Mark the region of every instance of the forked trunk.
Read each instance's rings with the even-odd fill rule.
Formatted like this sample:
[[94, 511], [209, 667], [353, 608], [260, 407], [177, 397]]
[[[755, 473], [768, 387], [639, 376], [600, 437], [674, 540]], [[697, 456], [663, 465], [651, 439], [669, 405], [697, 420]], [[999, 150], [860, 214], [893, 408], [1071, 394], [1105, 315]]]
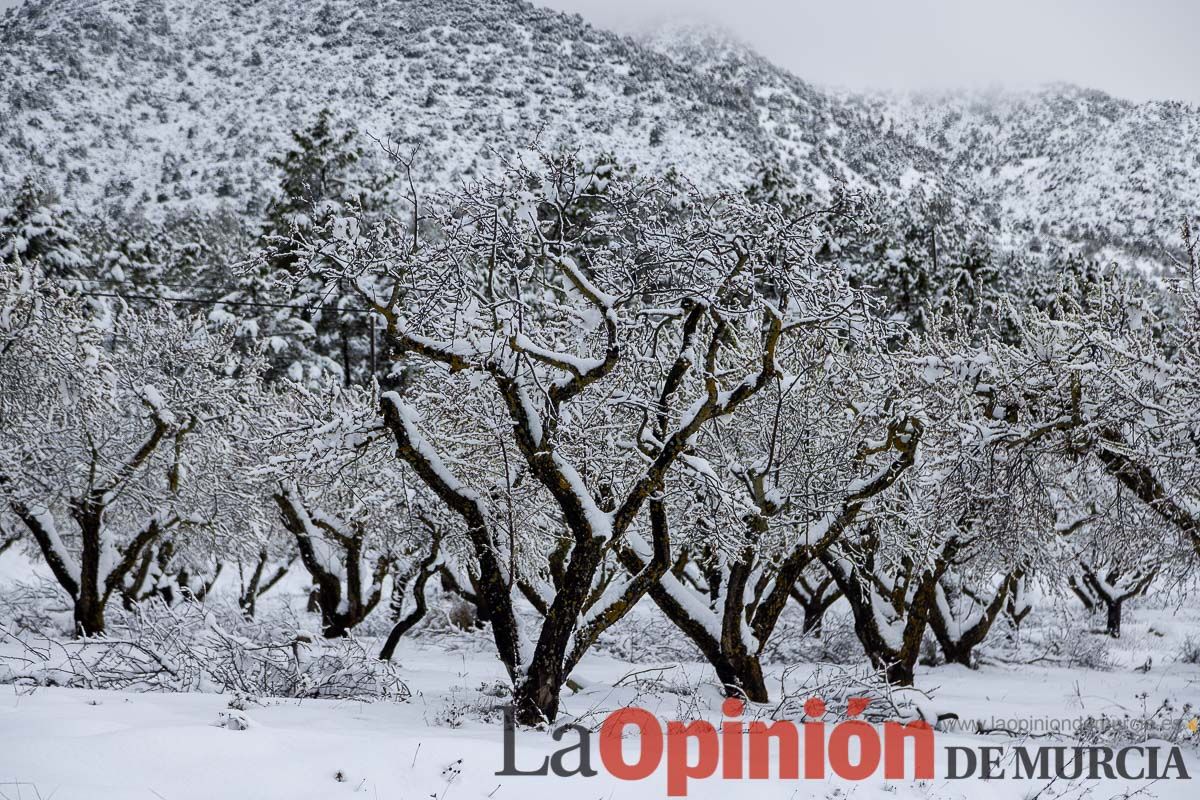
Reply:
[[[944, 590], [940, 585], [935, 587], [934, 602], [930, 609], [930, 623], [946, 662], [974, 668], [973, 650], [984, 641], [1008, 600], [1018, 575], [1014, 573], [1005, 577], [993, 596], [979, 611], [973, 622], [965, 626], [957, 625]], [[971, 595], [976, 604], [982, 605], [982, 600]]]
[[1085, 563], [1083, 567], [1083, 584], [1096, 600], [1096, 607], [1103, 605], [1106, 611], [1106, 634], [1114, 639], [1120, 638], [1121, 632], [1123, 604], [1127, 600], [1145, 593], [1156, 576], [1156, 570], [1124, 572], [1113, 568], [1102, 574], [1095, 568]]
[[[918, 583], [909, 596], [882, 598], [870, 572], [871, 566], [858, 567], [845, 562], [833, 552], [825, 551], [818, 556], [834, 578], [850, 606], [855, 624], [855, 631], [871, 664], [884, 673], [889, 683], [901, 686], [912, 686], [914, 679], [914, 672], [934, 601], [934, 593], [943, 561], [939, 559], [937, 568], [911, 576]], [[878, 617], [875, 604], [877, 602], [890, 602], [903, 623], [898, 645], [893, 643]]]

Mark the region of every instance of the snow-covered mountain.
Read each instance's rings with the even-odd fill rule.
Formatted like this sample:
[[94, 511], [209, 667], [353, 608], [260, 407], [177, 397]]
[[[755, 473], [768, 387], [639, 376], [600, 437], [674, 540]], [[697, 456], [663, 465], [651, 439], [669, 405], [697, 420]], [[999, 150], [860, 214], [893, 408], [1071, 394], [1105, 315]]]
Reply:
[[939, 154], [949, 174], [973, 186], [996, 203], [1005, 222], [1013, 229], [1074, 240], [1149, 248], [1170, 235], [1185, 215], [1200, 211], [1200, 109], [1172, 101], [1135, 104], [1100, 92], [1057, 84], [1034, 92], [961, 93], [874, 99], [888, 113], [898, 132]]
[[57, 182], [67, 198], [85, 205], [166, 206], [226, 199], [240, 205], [256, 200], [271, 169], [265, 159], [287, 146], [289, 131], [308, 124], [323, 106], [372, 136], [426, 144], [421, 166], [434, 175], [470, 174], [500, 151], [535, 140], [613, 153], [623, 161], [654, 169], [674, 164], [701, 183], [743, 185], [751, 163], [778, 148], [796, 159], [792, 166], [808, 183], [896, 181], [912, 164], [933, 165], [924, 152], [904, 142], [888, 149], [848, 108], [743, 51], [723, 50], [704, 63], [690, 63], [690, 51], [661, 51], [592, 27], [581, 20], [514, 0], [374, 0], [369, 2], [270, 0], [39, 0], [9, 15], [0, 31], [0, 71], [10, 77], [0, 116], [0, 180], [8, 185], [33, 170]]
[[0, 196], [31, 172], [57, 187], [66, 201], [90, 211], [116, 209], [158, 217], [167, 211], [224, 204], [257, 214], [274, 184], [269, 158], [287, 147], [290, 131], [310, 124], [320, 109], [329, 108], [347, 124], [381, 139], [424, 145], [418, 165], [426, 179], [440, 181], [477, 173], [502, 153], [534, 141], [607, 153], [648, 171], [674, 166], [703, 185], [745, 187], [756, 162], [778, 162], [803, 189], [822, 195], [837, 182], [898, 196], [918, 183], [944, 189], [1011, 233], [1157, 248], [1179, 216], [1200, 206], [1200, 113], [1177, 103], [1130, 104], [1095, 92], [1060, 86], [1025, 95], [861, 96], [821, 91], [728, 39], [692, 30], [638, 41], [594, 28], [578, 18], [512, 0], [31, 0], [0, 23]]

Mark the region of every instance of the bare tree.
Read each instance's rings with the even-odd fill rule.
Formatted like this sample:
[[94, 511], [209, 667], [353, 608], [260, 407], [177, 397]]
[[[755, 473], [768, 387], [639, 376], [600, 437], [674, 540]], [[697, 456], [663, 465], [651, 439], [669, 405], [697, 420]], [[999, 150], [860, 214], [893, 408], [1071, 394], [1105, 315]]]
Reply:
[[0, 276], [4, 305], [0, 325], [0, 479], [4, 495], [3, 513], [23, 523], [58, 583], [72, 599], [77, 634], [94, 635], [104, 632], [104, 610], [111, 597], [123, 595], [148, 550], [166, 537], [228, 524], [228, 512], [238, 505], [238, 495], [224, 467], [236, 439], [239, 406], [256, 387], [257, 363], [236, 355], [227, 336], [206, 330], [200, 322], [162, 309], [106, 315], [78, 300], [38, 285], [31, 273], [10, 271]]
[[259, 423], [259, 438], [266, 462], [255, 472], [269, 494], [300, 563], [312, 578], [314, 603], [321, 616], [323, 634], [328, 638], [344, 637], [371, 614], [384, 598], [388, 580], [398, 589], [412, 577], [396, 573], [414, 551], [436, 553], [443, 533], [432, 522], [419, 486], [412, 485], [387, 445], [377, 414], [378, 392], [330, 386], [321, 391], [299, 384], [281, 389]]
[[814, 562], [813, 567], [802, 572], [791, 592], [792, 596], [804, 611], [803, 632], [820, 638], [823, 631], [823, 620], [827, 610], [843, 596], [832, 576], [820, 566], [819, 562]]
[[[883, 329], [861, 308], [855, 336], [845, 337], [835, 329], [813, 328], [796, 334], [778, 360], [786, 375], [768, 391], [748, 402], [744, 416], [717, 424], [700, 439], [696, 453], [688, 455], [675, 483], [686, 477], [697, 487], [672, 486], [671, 497], [707, 496], [700, 509], [677, 505], [659, 524], [680, 528], [671, 560], [675, 566], [649, 590], [654, 603], [702, 650], [728, 692], [760, 703], [769, 699], [760, 659], [786, 605], [820, 554], [840, 539], [860, 515], [914, 463], [922, 421], [907, 414], [902, 365], [885, 356]], [[636, 565], [647, 559], [645, 546], [641, 553], [628, 548], [624, 557]]]
[[[670, 548], [660, 503], [668, 474], [694, 446], [696, 435], [715, 420], [730, 416], [778, 377], [781, 345], [796, 328], [842, 319], [861, 301], [838, 274], [812, 263], [807, 226], [734, 197], [704, 198], [679, 182], [635, 180], [573, 158], [545, 158], [539, 171], [514, 164], [502, 181], [484, 181], [429, 203], [414, 231], [399, 224], [364, 231], [345, 221], [334, 222], [332, 237], [314, 243], [310, 264], [360, 289], [365, 302], [384, 322], [384, 337], [407, 386], [381, 396], [381, 415], [402, 460], [460, 521], [470, 541], [479, 594], [488, 609], [499, 653], [514, 681], [517, 718], [526, 725], [556, 718], [563, 682], [599, 634], [628, 611], [667, 572]], [[608, 567], [636, 532], [650, 541], [646, 557], [617, 578]], [[538, 596], [546, 609], [537, 632], [525, 633], [513, 607], [517, 594]], [[561, 581], [548, 582], [552, 558], [561, 558]], [[533, 524], [520, 531], [512, 523], [523, 512]]]

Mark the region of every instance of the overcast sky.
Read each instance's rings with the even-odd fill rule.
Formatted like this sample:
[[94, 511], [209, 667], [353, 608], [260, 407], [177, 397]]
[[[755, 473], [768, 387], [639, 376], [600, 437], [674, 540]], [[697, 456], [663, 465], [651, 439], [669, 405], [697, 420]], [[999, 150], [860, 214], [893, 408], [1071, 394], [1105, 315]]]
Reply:
[[1200, 104], [1200, 0], [534, 0], [542, 5], [579, 13], [596, 24], [623, 32], [646, 30], [674, 21], [696, 21], [725, 27], [773, 61], [812, 82], [852, 88], [938, 88], [1003, 84], [1022, 87], [1055, 81], [1072, 82], [1133, 99], [1176, 99]]
[[[579, 13], [599, 25], [628, 34], [679, 21], [701, 22], [725, 27], [773, 61], [816, 83], [854, 88], [938, 88], [1005, 84], [1021, 87], [1064, 80], [1134, 99], [1180, 99], [1200, 105], [1200, 0], [534, 0], [546, 6]], [[0, 0], [0, 9], [19, 4], [20, 0]]]

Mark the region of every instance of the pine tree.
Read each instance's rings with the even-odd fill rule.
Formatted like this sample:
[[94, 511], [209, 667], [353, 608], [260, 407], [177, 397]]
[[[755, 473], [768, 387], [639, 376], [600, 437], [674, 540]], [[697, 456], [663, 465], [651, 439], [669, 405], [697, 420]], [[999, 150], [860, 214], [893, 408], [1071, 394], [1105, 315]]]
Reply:
[[790, 216], [796, 215], [810, 199], [802, 194], [798, 189], [795, 181], [783, 166], [776, 158], [757, 161], [753, 166], [754, 179], [745, 191], [747, 198], [755, 203], [768, 203], [777, 206]]
[[859, 205], [850, 221], [835, 218], [836, 227], [827, 238], [834, 243], [821, 256], [839, 259], [860, 286], [870, 287], [883, 303], [886, 315], [915, 332], [928, 330], [930, 315], [953, 307], [977, 325], [993, 327], [999, 300], [1009, 283], [989, 242], [991, 233], [949, 197], [920, 189], [899, 199], [873, 198]]
[[[329, 109], [323, 109], [310, 129], [292, 132], [293, 147], [281, 156], [269, 159], [269, 163], [280, 170], [281, 176], [278, 193], [266, 209], [263, 236], [268, 242], [293, 239], [295, 235], [308, 233], [323, 226], [331, 216], [351, 204], [361, 206], [367, 198], [350, 177], [350, 169], [362, 159], [363, 153], [354, 143], [354, 131], [336, 129]], [[278, 257], [282, 262], [279, 266], [289, 266], [293, 261], [285, 254]]]
[[78, 278], [87, 262], [81, 250], [79, 240], [72, 228], [68, 213], [56, 203], [51, 193], [32, 177], [26, 177], [14, 198], [11, 210], [0, 220], [0, 263], [39, 262], [44, 275], [55, 278]]
[[244, 337], [264, 343], [270, 360], [269, 376], [313, 384], [335, 379], [347, 385], [369, 379], [369, 325], [360, 298], [318, 278], [315, 267], [300, 256], [303, 251], [320, 250], [319, 241], [331, 232], [338, 218], [351, 217], [364, 221], [387, 207], [390, 175], [365, 182], [356, 168], [366, 157], [353, 131], [339, 127], [328, 109], [321, 111], [310, 128], [292, 132], [292, 147], [269, 162], [281, 171], [278, 192], [265, 211], [261, 234], [262, 253], [240, 277], [234, 290], [223, 297], [225, 303], [214, 308], [211, 319], [235, 321]]

